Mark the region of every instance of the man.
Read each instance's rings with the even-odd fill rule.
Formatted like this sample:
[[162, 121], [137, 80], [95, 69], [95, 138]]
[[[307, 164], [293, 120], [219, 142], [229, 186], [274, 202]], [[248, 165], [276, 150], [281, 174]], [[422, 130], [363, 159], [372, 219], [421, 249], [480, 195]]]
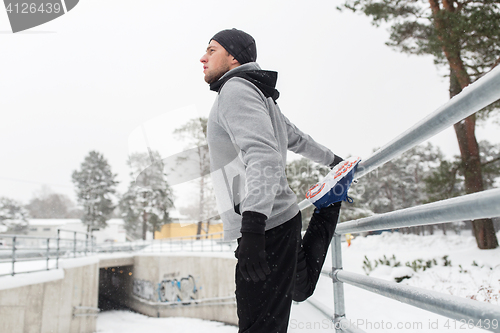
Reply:
[[236, 296], [239, 321], [239, 332], [287, 332], [292, 299], [296, 301], [303, 301], [313, 293], [337, 222], [340, 206], [340, 202], [315, 211], [305, 235], [301, 240], [301, 217], [295, 195], [288, 185], [285, 173], [287, 150], [300, 154], [316, 162], [332, 167], [343, 160], [327, 148], [317, 143], [309, 136], [303, 133], [282, 114], [276, 102], [280, 93], [275, 89], [277, 72], [261, 70], [256, 61], [257, 54], [255, 40], [248, 34], [238, 29], [220, 31], [210, 41], [205, 54], [201, 59], [206, 82], [210, 85], [210, 89], [218, 93], [208, 119], [207, 130], [212, 175], [219, 211], [224, 224], [225, 240], [238, 239], [238, 247], [235, 253], [238, 263], [236, 269]]

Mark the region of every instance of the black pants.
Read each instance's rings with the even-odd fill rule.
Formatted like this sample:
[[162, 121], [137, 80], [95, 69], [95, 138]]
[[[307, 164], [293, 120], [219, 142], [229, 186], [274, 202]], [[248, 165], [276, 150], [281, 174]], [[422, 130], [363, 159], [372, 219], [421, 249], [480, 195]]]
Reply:
[[273, 229], [265, 231], [267, 260], [272, 273], [264, 281], [254, 282], [245, 280], [240, 273], [238, 264], [236, 268], [236, 290], [237, 312], [239, 320], [239, 333], [252, 333], [258, 332], [267, 333], [283, 333], [287, 332], [292, 300], [297, 301], [303, 301], [313, 294], [337, 223], [340, 206], [340, 202], [314, 213], [303, 239], [301, 239], [301, 212], [289, 221]]

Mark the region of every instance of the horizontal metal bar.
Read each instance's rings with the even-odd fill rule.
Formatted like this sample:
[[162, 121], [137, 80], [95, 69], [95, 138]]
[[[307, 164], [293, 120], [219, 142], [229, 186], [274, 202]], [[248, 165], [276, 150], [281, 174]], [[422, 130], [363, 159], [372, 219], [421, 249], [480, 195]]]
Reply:
[[357, 328], [353, 322], [348, 320], [344, 317], [334, 319], [332, 315], [334, 311], [330, 309], [321, 303], [312, 298], [309, 298], [305, 301], [307, 302], [320, 312], [327, 318], [331, 321], [333, 326], [343, 332], [352, 333], [365, 333], [365, 332]]
[[336, 231], [337, 234], [354, 233], [366, 231], [389, 229], [404, 227], [470, 220], [485, 218], [490, 218], [500, 216], [500, 189], [493, 189], [435, 202], [404, 209], [338, 224]]
[[[13, 275], [12, 272], [3, 274], [0, 274], [0, 276], [11, 276], [20, 274], [31, 273], [40, 272], [44, 272], [49, 271], [46, 268], [44, 269], [39, 270], [25, 271], [21, 271], [19, 272], [15, 271]], [[56, 268], [54, 268], [50, 268], [49, 270], [52, 270]]]
[[357, 327], [352, 321], [345, 319], [347, 318], [343, 318], [337, 322], [335, 326], [335, 327], [339, 327], [341, 332], [354, 333], [364, 333], [366, 332], [358, 328]]
[[59, 228], [56, 230], [60, 231], [73, 233], [76, 234], [74, 233], [79, 234], [90, 235], [90, 233], [86, 232], [77, 231], [73, 230], [68, 230]]
[[494, 102], [500, 99], [500, 66], [498, 66], [478, 80], [467, 87], [459, 94], [452, 98], [448, 102], [403, 133], [381, 148], [374, 153], [367, 159], [359, 164], [356, 172], [354, 178], [359, 178], [429, 138], [467, 117], [473, 114]]
[[312, 205], [312, 203], [306, 199], [305, 199], [298, 204], [299, 208], [300, 211], [301, 209], [301, 211], [306, 208]]
[[331, 321], [333, 322], [333, 310], [330, 309], [321, 303], [317, 301], [312, 298], [309, 298], [305, 301], [307, 302], [317, 310], [320, 312], [327, 318]]
[[[359, 178], [374, 170], [387, 162], [458, 122], [500, 99], [500, 65], [492, 70], [481, 78], [467, 87], [461, 92], [435, 111], [410, 128], [375, 152], [369, 157], [358, 165], [354, 178], [355, 179]], [[304, 200], [299, 203], [299, 209], [302, 210], [312, 204], [308, 200]]]
[[0, 239], [4, 237], [14, 238], [14, 237], [18, 238], [29, 239], [35, 239], [46, 240], [48, 239], [55, 240], [58, 238], [51, 237], [47, 237], [31, 236], [23, 235], [5, 234], [1, 234], [0, 237]]
[[[341, 270], [337, 270], [333, 273], [337, 279], [341, 281], [355, 286], [411, 305], [425, 310], [457, 320], [465, 320], [466, 322], [472, 319], [475, 323], [487, 320], [491, 321], [500, 319], [500, 307], [487, 303], [440, 293], [437, 292], [387, 281]], [[493, 328], [492, 325], [488, 330], [495, 332], [500, 333], [500, 327]]]
[[[39, 261], [46, 261], [47, 259], [51, 260], [55, 260], [57, 258], [55, 257], [51, 257], [47, 258], [47, 256], [34, 257], [28, 258], [21, 258], [16, 256], [15, 261], [16, 263], [20, 262]], [[14, 260], [10, 259], [2, 259], [4, 260], [0, 260], [0, 263], [10, 263]]]
[[73, 306], [74, 310], [88, 310], [100, 312], [101, 311], [100, 309], [95, 307], [79, 306]]
[[198, 303], [189, 304], [189, 306], [195, 306], [193, 307], [202, 306], [212, 306], [229, 305], [236, 305], [236, 300], [229, 302], [212, 302], [204, 303], [196, 304]]
[[209, 302], [216, 304], [219, 304], [216, 302], [214, 303], [214, 301], [218, 301], [230, 300], [235, 299], [235, 296], [229, 296], [227, 297], [210, 298], [200, 299], [196, 299], [184, 301], [162, 302], [157, 302], [157, 304], [166, 305], [177, 305], [181, 304], [185, 305], [198, 304]]

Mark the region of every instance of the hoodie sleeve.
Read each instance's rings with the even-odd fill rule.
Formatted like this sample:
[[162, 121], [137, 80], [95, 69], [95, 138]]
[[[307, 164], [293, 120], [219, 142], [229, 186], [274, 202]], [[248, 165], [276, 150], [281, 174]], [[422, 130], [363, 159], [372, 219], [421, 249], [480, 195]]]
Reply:
[[330, 166], [333, 162], [335, 158], [335, 154], [331, 150], [324, 146], [318, 143], [310, 136], [306, 134], [299, 129], [284, 116], [283, 115], [287, 127], [288, 141], [288, 149], [293, 152], [301, 155], [313, 161], [323, 165]]
[[245, 170], [247, 194], [241, 203], [240, 210], [243, 215], [244, 211], [261, 213], [269, 219], [272, 209], [274, 200], [279, 187], [280, 178], [284, 171], [282, 165], [282, 158], [269, 114], [266, 105], [265, 97], [252, 83], [240, 78], [233, 78], [228, 81], [222, 89], [218, 98], [219, 122], [230, 137], [232, 142], [239, 147]]

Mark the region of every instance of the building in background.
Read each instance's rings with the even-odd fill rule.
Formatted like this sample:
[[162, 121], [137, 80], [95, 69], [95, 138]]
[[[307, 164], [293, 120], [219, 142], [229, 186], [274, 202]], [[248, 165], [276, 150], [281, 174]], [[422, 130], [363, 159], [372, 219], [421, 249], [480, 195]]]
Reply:
[[[75, 231], [79, 233], [86, 233], [88, 227], [82, 223], [80, 219], [29, 219], [28, 236], [48, 238], [57, 238], [59, 228], [60, 231], [60, 238], [73, 239]], [[103, 229], [93, 231], [92, 234], [94, 237], [96, 243], [109, 242], [125, 242], [127, 239], [127, 235], [124, 227], [124, 223], [122, 219], [111, 219], [107, 221], [107, 227]], [[86, 235], [77, 234], [78, 239], [81, 240]]]
[[[176, 211], [170, 211], [169, 216], [173, 222], [163, 225], [160, 231], [155, 231], [155, 239], [160, 239], [180, 237], [195, 236], [197, 235], [198, 226], [198, 222], [184, 215], [182, 215]], [[208, 234], [221, 233], [218, 235], [213, 236], [214, 239], [223, 238], [223, 225], [221, 220], [210, 221], [210, 223], [208, 226]], [[207, 233], [207, 222], [203, 222], [201, 236], [206, 235]]]

